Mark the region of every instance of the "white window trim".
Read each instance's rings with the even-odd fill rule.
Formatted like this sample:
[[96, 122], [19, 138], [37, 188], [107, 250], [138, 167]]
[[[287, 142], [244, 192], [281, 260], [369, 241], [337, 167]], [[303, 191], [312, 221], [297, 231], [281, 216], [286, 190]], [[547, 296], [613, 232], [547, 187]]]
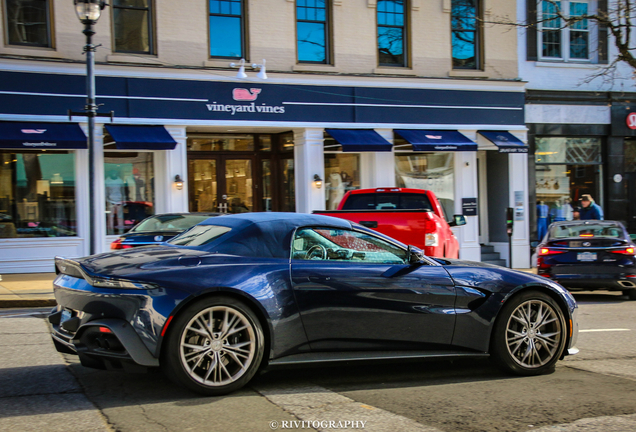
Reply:
[[[561, 57], [551, 57], [543, 56], [543, 23], [541, 22], [543, 18], [543, 0], [538, 3], [537, 15], [540, 21], [537, 36], [537, 53], [539, 61], [546, 62], [589, 64], [594, 64], [598, 63], [598, 27], [594, 21], [588, 21], [588, 59], [570, 58], [570, 28], [567, 27], [559, 29], [561, 48]], [[561, 9], [565, 14], [569, 13], [569, 5], [571, 2], [588, 4], [588, 14], [593, 14], [597, 10], [598, 5], [596, 0], [559, 0], [561, 3]]]

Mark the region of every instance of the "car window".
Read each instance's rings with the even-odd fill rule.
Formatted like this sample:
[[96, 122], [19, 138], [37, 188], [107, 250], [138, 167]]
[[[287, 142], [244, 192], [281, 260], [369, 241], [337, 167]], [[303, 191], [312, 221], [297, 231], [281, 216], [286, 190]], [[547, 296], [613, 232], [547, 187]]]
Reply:
[[169, 244], [185, 246], [200, 246], [208, 243], [216, 239], [231, 230], [231, 228], [221, 226], [209, 225], [197, 225], [190, 229], [168, 241]]
[[309, 260], [319, 260], [345, 262], [396, 264], [406, 264], [406, 251], [388, 242], [366, 233], [351, 230], [327, 228], [305, 228], [297, 231], [292, 244], [292, 259]]
[[208, 215], [159, 215], [147, 219], [143, 221], [132, 230], [132, 232], [145, 232], [168, 231], [183, 231], [206, 220], [211, 217]]
[[569, 224], [557, 225], [552, 228], [550, 238], [554, 239], [565, 238], [583, 237], [606, 238], [623, 238], [623, 228], [614, 224]]

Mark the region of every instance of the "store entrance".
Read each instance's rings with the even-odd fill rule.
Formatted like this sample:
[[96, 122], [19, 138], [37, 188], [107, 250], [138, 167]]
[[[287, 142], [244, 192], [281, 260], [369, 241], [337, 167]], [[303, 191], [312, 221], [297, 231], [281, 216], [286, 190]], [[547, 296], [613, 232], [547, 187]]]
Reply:
[[238, 213], [254, 211], [254, 203], [253, 158], [233, 158], [222, 156], [211, 158], [190, 158], [188, 171], [190, 187], [190, 212], [205, 212]]
[[189, 210], [193, 212], [205, 212], [238, 213], [262, 211], [295, 211], [293, 133], [273, 134], [210, 134], [196, 133], [188, 136], [188, 164]]

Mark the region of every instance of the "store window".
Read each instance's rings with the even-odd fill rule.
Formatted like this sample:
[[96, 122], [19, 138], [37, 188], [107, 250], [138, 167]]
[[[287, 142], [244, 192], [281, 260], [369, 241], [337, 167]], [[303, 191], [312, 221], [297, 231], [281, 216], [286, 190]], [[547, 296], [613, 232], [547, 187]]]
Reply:
[[246, 56], [244, 52], [245, 14], [243, 0], [210, 0], [209, 5], [209, 33], [210, 57], [235, 58], [239, 59]]
[[71, 152], [52, 151], [16, 152], [1, 151], [0, 156], [0, 238], [62, 237], [77, 236], [75, 184], [75, 155]]
[[42, 47], [52, 47], [51, 34], [51, 21], [50, 4], [49, 0], [5, 0], [5, 18], [6, 32], [9, 44]]
[[153, 25], [152, 10], [151, 11], [152, 0], [115, 0], [112, 2], [113, 14], [114, 38], [114, 52], [131, 53], [152, 54], [153, 50], [152, 43], [153, 33], [152, 29]]
[[105, 204], [107, 235], [117, 235], [125, 233], [142, 220], [147, 217], [155, 214], [155, 199], [153, 153], [147, 152], [121, 151], [104, 151], [105, 193]]
[[335, 210], [344, 196], [344, 194], [350, 190], [360, 189], [360, 155], [349, 153], [325, 153], [324, 157], [325, 175], [326, 210]]
[[443, 208], [447, 221], [455, 213], [454, 186], [454, 152], [418, 153], [410, 153], [396, 153], [395, 158], [396, 184], [398, 187], [430, 190], [434, 192]]
[[579, 200], [583, 194], [590, 194], [601, 207], [603, 202], [602, 189], [602, 165], [601, 138], [557, 137], [537, 137], [536, 142], [535, 160], [536, 174], [536, 189], [538, 234], [540, 238], [549, 224], [555, 221], [572, 220], [572, 209], [579, 205]]
[[478, 17], [479, 10], [477, 0], [453, 0], [451, 10], [452, 40], [452, 63], [454, 69], [478, 69], [481, 67], [479, 59], [480, 39], [480, 33]]
[[298, 61], [302, 63], [328, 63], [328, 46], [329, 42], [328, 23], [328, 12], [326, 0], [296, 0], [296, 7], [297, 31], [297, 45]]
[[377, 0], [377, 26], [378, 48], [378, 55], [379, 65], [384, 66], [407, 66], [406, 49], [407, 33], [405, 0]]

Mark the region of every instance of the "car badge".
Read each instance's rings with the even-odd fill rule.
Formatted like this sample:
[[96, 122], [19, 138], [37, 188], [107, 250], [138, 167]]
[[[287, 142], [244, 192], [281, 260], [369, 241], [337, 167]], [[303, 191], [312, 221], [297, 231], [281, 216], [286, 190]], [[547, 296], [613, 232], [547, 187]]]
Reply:
[[155, 241], [160, 242], [163, 240], [163, 236], [157, 235], [159, 236], [155, 236], [154, 239]]
[[584, 242], [581, 244], [585, 247], [587, 247], [591, 246], [591, 243], [590, 242]]

